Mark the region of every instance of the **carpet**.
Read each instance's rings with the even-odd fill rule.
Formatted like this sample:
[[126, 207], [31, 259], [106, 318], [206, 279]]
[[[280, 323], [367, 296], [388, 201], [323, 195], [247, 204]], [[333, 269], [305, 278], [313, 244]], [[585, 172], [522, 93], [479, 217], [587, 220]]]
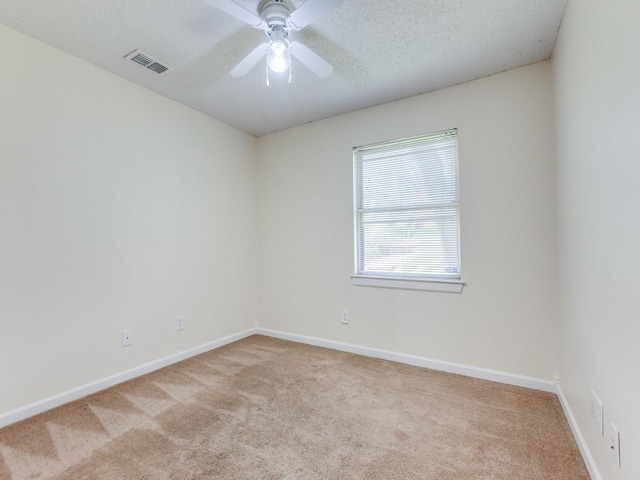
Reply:
[[554, 480], [586, 480], [590, 479], [558, 401], [554, 395], [256, 335], [97, 393], [0, 430], [0, 479], [123, 479], [324, 480], [328, 479], [405, 480], [413, 479]]

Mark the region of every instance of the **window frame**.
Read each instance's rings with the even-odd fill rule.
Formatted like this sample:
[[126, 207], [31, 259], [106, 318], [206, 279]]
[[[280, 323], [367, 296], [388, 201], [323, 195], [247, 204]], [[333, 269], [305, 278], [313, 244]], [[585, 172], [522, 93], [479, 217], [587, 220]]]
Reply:
[[[465, 283], [462, 279], [462, 265], [460, 223], [460, 193], [458, 143], [458, 129], [454, 128], [443, 131], [360, 146], [353, 148], [353, 184], [354, 206], [354, 273], [351, 277], [354, 285], [363, 286], [412, 290], [434, 291], [450, 293], [460, 293]], [[400, 148], [405, 148], [412, 142], [417, 142], [441, 139], [454, 137], [456, 141], [455, 147], [456, 202], [446, 204], [446, 207], [456, 206], [456, 241], [458, 265], [458, 275], [454, 277], [444, 276], [413, 274], [369, 273], [364, 273], [364, 246], [361, 234], [362, 230], [360, 223], [361, 214], [365, 209], [361, 208], [360, 201], [362, 197], [362, 189], [361, 178], [362, 162], [357, 155], [360, 151], [372, 149], [393, 147], [395, 143]], [[405, 208], [391, 207], [387, 210], [409, 211], [417, 205], [410, 205]], [[438, 204], [428, 209], [444, 208], [445, 204]]]

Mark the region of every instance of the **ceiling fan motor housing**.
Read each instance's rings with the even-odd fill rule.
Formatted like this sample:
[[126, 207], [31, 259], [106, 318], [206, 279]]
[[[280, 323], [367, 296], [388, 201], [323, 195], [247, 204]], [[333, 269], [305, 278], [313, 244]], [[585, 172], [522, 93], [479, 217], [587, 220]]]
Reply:
[[271, 28], [274, 26], [285, 26], [288, 18], [291, 14], [289, 7], [280, 0], [267, 0], [264, 4], [261, 11], [261, 19]]

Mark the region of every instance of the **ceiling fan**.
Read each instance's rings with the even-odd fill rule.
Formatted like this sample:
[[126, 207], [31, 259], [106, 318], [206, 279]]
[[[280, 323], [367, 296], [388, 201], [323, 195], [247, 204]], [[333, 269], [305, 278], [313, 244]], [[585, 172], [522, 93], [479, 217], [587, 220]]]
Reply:
[[231, 0], [204, 0], [209, 4], [255, 28], [264, 30], [268, 41], [259, 45], [253, 50], [230, 71], [231, 75], [235, 77], [242, 77], [254, 68], [263, 58], [267, 56], [267, 85], [269, 85], [269, 70], [275, 73], [283, 73], [289, 70], [289, 84], [292, 80], [291, 73], [291, 55], [295, 58], [320, 78], [325, 78], [332, 74], [333, 66], [308, 47], [298, 42], [289, 39], [290, 33], [299, 31], [318, 19], [343, 2], [343, 0], [306, 0], [298, 9], [292, 9], [282, 0], [265, 0], [261, 3], [258, 16]]

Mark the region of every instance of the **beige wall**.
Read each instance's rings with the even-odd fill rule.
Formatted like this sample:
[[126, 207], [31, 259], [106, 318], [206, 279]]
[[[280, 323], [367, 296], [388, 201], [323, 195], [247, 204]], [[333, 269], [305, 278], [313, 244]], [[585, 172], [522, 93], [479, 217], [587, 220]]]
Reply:
[[[0, 413], [254, 326], [252, 270], [255, 264], [255, 138], [245, 134], [0, 25], [0, 291]], [[125, 327], [134, 329], [134, 346], [121, 349], [120, 334]], [[178, 334], [175, 330], [176, 315], [185, 315], [186, 329]]]
[[[260, 326], [268, 328], [551, 380], [557, 372], [557, 309], [555, 205], [555, 181], [550, 62], [544, 62], [455, 87], [398, 101], [272, 134], [259, 139], [260, 299]], [[468, 284], [461, 295], [352, 286], [350, 276], [353, 272], [352, 147], [360, 145], [451, 128], [459, 128], [463, 278]], [[349, 310], [351, 325], [340, 326], [340, 311]]]
[[[635, 0], [583, 0], [569, 2], [553, 61], [557, 131], [560, 318], [561, 384], [603, 478], [607, 480], [637, 480], [640, 476], [640, 298], [638, 287], [640, 283], [640, 63], [638, 59], [640, 4]], [[606, 430], [605, 436], [598, 435], [590, 416], [590, 392], [592, 388], [603, 401]], [[610, 421], [615, 423], [621, 435], [622, 469], [618, 469], [609, 453]]]

